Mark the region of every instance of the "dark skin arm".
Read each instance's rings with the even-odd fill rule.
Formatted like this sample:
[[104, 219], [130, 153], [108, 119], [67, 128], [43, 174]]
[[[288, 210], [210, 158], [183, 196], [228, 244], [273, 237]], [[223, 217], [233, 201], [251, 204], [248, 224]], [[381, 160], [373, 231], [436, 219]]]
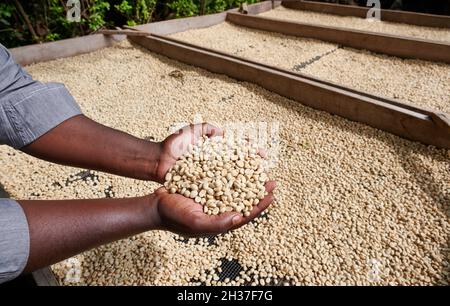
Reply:
[[21, 150], [26, 153], [41, 159], [60, 164], [102, 171], [132, 178], [162, 182], [163, 177], [157, 177], [156, 172], [161, 150], [162, 143], [146, 141], [117, 130], [102, 125], [82, 115], [78, 115], [65, 121]]
[[18, 201], [26, 214], [30, 233], [30, 251], [25, 273], [50, 265], [88, 249], [145, 231], [150, 230], [157, 219], [152, 212], [152, 206], [148, 204], [152, 201], [153, 196], [138, 198], [118, 199], [74, 200], [66, 200], [56, 201], [48, 200]]
[[[50, 201], [46, 200], [36, 201], [18, 201], [23, 208], [29, 224], [30, 234], [30, 253], [25, 272], [29, 272], [54, 263], [94, 247], [142, 232], [155, 229], [168, 230], [186, 236], [198, 236], [222, 233], [240, 227], [254, 218], [267, 208], [273, 199], [272, 191], [275, 187], [275, 182], [269, 182], [266, 186], [269, 195], [261, 201], [248, 218], [236, 213], [228, 213], [217, 216], [209, 216], [203, 213], [202, 206], [192, 200], [176, 194], [169, 194], [165, 188], [159, 188], [155, 193], [145, 197], [121, 199], [74, 200]], [[208, 124], [193, 125], [186, 127], [159, 143], [146, 141], [99, 124], [81, 114], [64, 122], [21, 150], [38, 158], [62, 164], [98, 170], [135, 178], [163, 182], [165, 174], [175, 162], [185, 151], [189, 143], [194, 144], [201, 135], [213, 136], [222, 134], [221, 130]]]
[[190, 199], [177, 194], [169, 194], [165, 188], [161, 187], [153, 194], [143, 197], [123, 199], [67, 200], [54, 201], [48, 200], [19, 201], [27, 217], [30, 234], [30, 250], [29, 257], [24, 274], [55, 263], [84, 251], [106, 243], [121, 239], [149, 230], [168, 230], [186, 236], [199, 236], [219, 234], [239, 227], [249, 222], [269, 206], [273, 199], [274, 182], [268, 182], [265, 189], [270, 193], [252, 211], [250, 216], [245, 217], [237, 213], [227, 213], [216, 216], [210, 216], [203, 213], [202, 206]]

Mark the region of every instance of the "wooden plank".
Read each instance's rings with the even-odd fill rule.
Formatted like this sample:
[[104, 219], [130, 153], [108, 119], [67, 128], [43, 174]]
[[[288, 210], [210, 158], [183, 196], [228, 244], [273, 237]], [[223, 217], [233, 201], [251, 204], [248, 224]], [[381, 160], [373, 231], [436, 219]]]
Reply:
[[[170, 58], [205, 69], [215, 73], [225, 74], [238, 80], [251, 82], [269, 90], [313, 108], [329, 112], [351, 120], [363, 123], [408, 139], [443, 148], [450, 148], [450, 133], [444, 121], [437, 119], [439, 123], [432, 118], [429, 110], [421, 110], [417, 107], [402, 107], [401, 103], [394, 101], [390, 104], [386, 98], [378, 98], [355, 91], [317, 81], [312, 78], [305, 78], [300, 75], [230, 55], [205, 48], [199, 48], [194, 45], [156, 35], [147, 37], [129, 37], [129, 39], [152, 51]], [[432, 112], [436, 117], [449, 118], [444, 114]]]
[[[158, 22], [135, 26], [134, 29], [149, 32], [160, 35], [168, 35], [189, 30], [191, 29], [209, 27], [225, 21], [227, 12], [237, 12], [239, 9], [231, 9], [221, 13], [199, 16], [177, 19], [175, 19]], [[258, 14], [272, 9], [272, 1], [265, 1], [247, 6], [248, 14]], [[281, 5], [281, 1], [274, 1], [274, 5], [277, 6]]]
[[[282, 1], [276, 1], [270, 0], [272, 1], [262, 1], [258, 3], [247, 5], [247, 8], [248, 14], [257, 14], [265, 12], [275, 8], [281, 5]], [[234, 10], [229, 10], [228, 12], [238, 11], [236, 10], [238, 9]]]
[[6, 191], [1, 183], [0, 184], [0, 198], [9, 198], [9, 194]]
[[99, 30], [98, 32], [99, 34], [110, 35], [117, 35], [136, 36], [148, 36], [153, 35], [149, 32], [143, 32], [145, 31], [136, 30], [130, 27], [126, 26], [124, 27], [129, 28], [131, 29], [121, 29], [119, 28], [115, 30]]
[[399, 36], [334, 27], [314, 25], [305, 23], [286, 21], [278, 19], [234, 13], [228, 13], [226, 20], [235, 24], [251, 28], [301, 37], [318, 39], [354, 48], [367, 50], [379, 53], [405, 58], [409, 58], [443, 62], [450, 63], [450, 43], [438, 42], [415, 38], [416, 39]]
[[37, 286], [59, 286], [59, 283], [50, 267], [47, 267], [40, 269], [32, 273], [32, 275]]
[[[297, 1], [282, 1], [282, 6], [292, 9], [312, 11], [314, 12], [330, 14], [342, 16], [350, 16], [362, 18], [366, 18], [369, 8], [355, 6], [334, 4], [330, 3], [324, 3], [308, 1]], [[420, 26], [450, 28], [450, 17], [438, 15], [401, 11], [381, 9], [381, 20], [390, 22], [403, 23]]]
[[212, 26], [220, 23], [224, 21], [226, 17], [226, 12], [222, 12], [222, 13], [200, 16], [191, 17], [178, 19], [174, 19], [165, 21], [150, 23], [133, 27], [138, 30], [155, 33], [161, 35], [169, 35], [174, 33], [181, 32], [192, 29]]
[[101, 34], [97, 34], [93, 35], [90, 35], [53, 42], [24, 46], [10, 49], [11, 52], [16, 62], [23, 66], [34, 63], [47, 61], [59, 58], [74, 56], [79, 54], [88, 53], [102, 48], [111, 46], [121, 40], [125, 39], [124, 35], [118, 36], [105, 36]]

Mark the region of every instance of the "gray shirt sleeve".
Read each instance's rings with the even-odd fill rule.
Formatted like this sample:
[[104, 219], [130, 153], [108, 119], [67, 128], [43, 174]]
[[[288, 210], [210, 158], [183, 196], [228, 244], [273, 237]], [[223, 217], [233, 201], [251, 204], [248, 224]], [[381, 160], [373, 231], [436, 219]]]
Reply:
[[[16, 148], [21, 148], [29, 144], [64, 121], [82, 112], [64, 85], [57, 83], [43, 83], [33, 80], [27, 72], [15, 63], [11, 55], [5, 47], [0, 44], [0, 144], [6, 144]], [[21, 207], [17, 202], [7, 199], [0, 199], [0, 283], [14, 278], [22, 272], [28, 260], [29, 246], [29, 232], [27, 220]]]
[[55, 83], [50, 83], [44, 84], [40, 82], [33, 80], [30, 75], [14, 62], [10, 53], [0, 43], [0, 144], [7, 144], [16, 148], [20, 148], [32, 142], [50, 130], [64, 121], [76, 115], [81, 114], [81, 111], [74, 99], [63, 84]]
[[24, 213], [20, 205], [16, 201], [8, 199], [0, 199], [0, 283], [13, 279], [19, 275], [23, 270], [28, 260], [29, 248], [29, 239], [28, 224]]

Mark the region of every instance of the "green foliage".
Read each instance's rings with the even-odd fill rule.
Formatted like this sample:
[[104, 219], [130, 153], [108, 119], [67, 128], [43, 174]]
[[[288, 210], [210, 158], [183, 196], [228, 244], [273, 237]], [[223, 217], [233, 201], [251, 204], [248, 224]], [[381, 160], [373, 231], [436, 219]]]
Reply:
[[131, 26], [132, 25], [147, 23], [150, 23], [152, 15], [155, 9], [156, 4], [157, 0], [138, 0], [132, 1], [134, 0], [126, 1], [128, 0], [123, 0], [120, 4], [114, 5], [114, 8], [124, 16], [127, 18], [127, 24]]
[[14, 11], [14, 7], [10, 4], [6, 3], [0, 3], [0, 43], [6, 44], [6, 45], [10, 44], [14, 44], [14, 42], [21, 39], [20, 33], [16, 31], [13, 27], [11, 19]]
[[[0, 42], [8, 47], [13, 47], [40, 42], [53, 41], [88, 34], [101, 28], [127, 25], [131, 26], [172, 18], [176, 18], [215, 13], [239, 6], [241, 2], [254, 3], [259, 0], [134, 0], [80, 0], [81, 12], [81, 22], [71, 22], [67, 20], [67, 0], [35, 0], [31, 1], [23, 0], [16, 1], [10, 0], [3, 0], [0, 4]], [[23, 9], [25, 16], [20, 11], [17, 2]]]
[[45, 41], [55, 41], [60, 39], [60, 35], [57, 33], [48, 33], [45, 37]]
[[114, 5], [115, 9], [116, 9], [124, 15], [127, 16], [127, 17], [132, 15], [133, 10], [133, 6], [130, 5], [127, 0], [123, 0], [120, 4], [116, 5]]
[[177, 18], [182, 17], [188, 17], [192, 16], [197, 15], [199, 10], [199, 6], [195, 3], [194, 4], [194, 0], [175, 0], [168, 4], [169, 9], [170, 8], [174, 11], [175, 15]]
[[203, 10], [203, 14], [211, 14], [221, 12], [228, 9], [233, 8], [239, 7], [241, 3], [245, 3], [250, 4], [258, 2], [258, 0], [173, 0], [168, 3], [168, 7], [173, 10], [176, 18], [188, 17], [200, 14]]
[[11, 17], [13, 13], [14, 9], [14, 8], [11, 4], [5, 3], [0, 3], [0, 23], [4, 25], [10, 25], [7, 19]]
[[208, 14], [219, 12], [226, 10], [229, 7], [231, 7], [227, 0], [211, 0], [207, 1], [205, 0], [206, 2], [206, 9], [205, 13]]
[[105, 18], [105, 13], [110, 9], [110, 5], [108, 2], [104, 1], [91, 1], [92, 3], [89, 8], [89, 15], [86, 19], [86, 22], [90, 30], [96, 30], [100, 28], [106, 24]]

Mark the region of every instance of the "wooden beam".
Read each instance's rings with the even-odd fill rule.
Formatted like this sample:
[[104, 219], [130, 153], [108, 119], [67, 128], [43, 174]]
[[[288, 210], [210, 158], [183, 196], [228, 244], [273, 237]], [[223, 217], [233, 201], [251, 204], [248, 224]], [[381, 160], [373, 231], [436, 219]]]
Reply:
[[235, 24], [251, 28], [301, 37], [317, 39], [359, 49], [363, 49], [379, 53], [405, 58], [409, 58], [443, 62], [450, 63], [450, 43], [439, 42], [421, 39], [415, 39], [406, 37], [363, 31], [335, 27], [314, 25], [305, 23], [286, 21], [278, 19], [234, 13], [228, 13], [226, 20]]
[[67, 57], [74, 56], [80, 54], [87, 53], [106, 47], [112, 46], [117, 42], [126, 38], [125, 36], [107, 36], [100, 34], [96, 34], [75, 38], [62, 40], [60, 41], [24, 46], [10, 49], [11, 52], [16, 62], [23, 66], [34, 63], [47, 61]]
[[276, 93], [299, 102], [310, 107], [328, 112], [355, 121], [363, 123], [408, 139], [443, 148], [450, 148], [450, 132], [447, 115], [368, 94], [302, 75], [224, 53], [158, 35], [154, 35], [147, 37], [141, 36], [129, 37], [129, 39], [151, 51], [185, 63], [199, 67], [215, 73], [224, 74], [238, 80], [254, 83]]
[[[436, 27], [445, 28], [450, 28], [450, 17], [446, 16], [409, 12], [404, 11], [388, 10], [381, 9], [381, 20], [390, 22], [403, 23], [420, 26]], [[305, 1], [295, 1], [282, 1], [282, 6], [292, 9], [303, 10], [321, 13], [332, 14], [342, 16], [350, 16], [362, 18], [366, 18], [369, 8], [355, 6]]]
[[[135, 26], [134, 28], [138, 30], [150, 32], [161, 35], [168, 35], [189, 30], [192, 29], [208, 27], [218, 24], [225, 21], [227, 12], [238, 12], [237, 8], [220, 13], [207, 15], [176, 19], [158, 22]], [[263, 2], [247, 5], [247, 10], [248, 14], [257, 14], [268, 11], [272, 9], [272, 1], [261, 1]], [[273, 1], [275, 7], [281, 5], [281, 1]]]
[[59, 286], [59, 283], [50, 267], [45, 267], [43, 268], [32, 272], [32, 275], [37, 286]]
[[98, 32], [99, 34], [110, 35], [117, 35], [136, 36], [148, 36], [153, 34], [151, 33], [138, 30], [130, 29], [118, 29], [114, 30], [99, 30]]

